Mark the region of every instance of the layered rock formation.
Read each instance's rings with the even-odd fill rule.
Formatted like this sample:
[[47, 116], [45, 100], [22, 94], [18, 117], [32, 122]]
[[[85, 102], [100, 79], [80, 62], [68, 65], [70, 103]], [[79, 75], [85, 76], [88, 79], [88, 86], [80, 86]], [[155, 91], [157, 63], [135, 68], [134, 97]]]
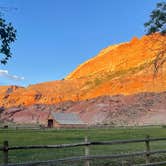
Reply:
[[70, 74], [63, 80], [56, 81], [43, 83], [32, 85], [26, 88], [18, 87], [14, 89], [11, 87], [0, 87], [0, 105], [7, 107], [22, 105], [43, 104], [53, 104], [64, 101], [71, 100], [75, 101], [88, 99], [104, 95], [108, 95], [123, 94], [127, 95], [142, 92], [160, 92], [166, 90], [166, 80], [164, 76], [166, 75], [166, 63], [164, 63], [158, 68], [156, 76], [154, 77], [155, 68], [154, 65], [156, 57], [156, 53], [155, 48], [159, 48], [161, 41], [165, 42], [166, 37], [156, 34], [155, 38], [159, 39], [160, 42], [156, 42], [156, 40], [151, 40], [155, 37], [151, 36], [145, 36], [140, 39], [134, 37], [130, 42], [112, 46], [110, 46], [102, 50], [98, 55], [93, 58], [82, 64], [75, 70]]
[[[155, 34], [150, 36], [144, 36], [140, 39], [135, 37], [129, 42], [119, 44], [107, 47], [101, 51], [98, 55], [87, 61], [79, 66], [63, 80], [42, 83], [28, 86], [29, 87], [5, 86], [0, 86], [0, 106], [5, 108], [18, 107], [28, 107], [35, 104], [53, 105], [67, 101], [79, 102], [81, 101], [85, 102], [88, 98], [89, 99], [95, 98], [101, 96], [109, 96], [122, 94], [125, 95], [130, 95], [145, 92], [162, 92], [166, 90], [166, 78], [165, 80], [166, 72], [166, 56], [164, 53], [161, 57], [160, 52], [161, 48], [163, 49], [166, 44], [166, 36], [160, 36], [159, 34]], [[70, 111], [74, 111], [74, 109], [70, 109]]]
[[41, 104], [37, 104], [29, 106], [21, 106], [13, 108], [6, 109], [1, 115], [1, 121], [12, 122], [22, 124], [40, 124], [46, 126], [49, 114], [52, 111], [58, 112], [63, 110], [63, 112], [73, 112], [78, 114], [83, 121], [90, 125], [104, 124], [120, 126], [125, 125], [160, 125], [165, 124], [166, 110], [166, 92], [158, 93], [154, 93], [142, 93], [126, 96], [122, 95], [108, 96], [102, 96], [95, 98], [83, 101], [77, 102], [67, 101], [69, 102], [63, 102], [59, 104], [51, 105]]

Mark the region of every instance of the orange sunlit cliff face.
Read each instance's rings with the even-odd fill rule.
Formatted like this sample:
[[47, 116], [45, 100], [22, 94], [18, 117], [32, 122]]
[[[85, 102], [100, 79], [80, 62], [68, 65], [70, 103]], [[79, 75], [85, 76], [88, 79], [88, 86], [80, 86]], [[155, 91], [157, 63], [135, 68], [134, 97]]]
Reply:
[[163, 44], [166, 40], [166, 36], [160, 36], [159, 34], [155, 34], [150, 36], [144, 36], [140, 39], [135, 37], [129, 42], [110, 46], [102, 50], [98, 55], [82, 64], [75, 70], [67, 76], [64, 80], [60, 80], [51, 82], [47, 82], [29, 86], [30, 87], [4, 86], [0, 86], [0, 105], [2, 106], [9, 107], [21, 105], [44, 104], [52, 104], [64, 101], [71, 100], [76, 101], [93, 98], [99, 96], [106, 95], [125, 94], [125, 95], [138, 93], [141, 92], [160, 92], [166, 90], [166, 64], [164, 59], [166, 55], [156, 60], [156, 57], [159, 51], [163, 46]]

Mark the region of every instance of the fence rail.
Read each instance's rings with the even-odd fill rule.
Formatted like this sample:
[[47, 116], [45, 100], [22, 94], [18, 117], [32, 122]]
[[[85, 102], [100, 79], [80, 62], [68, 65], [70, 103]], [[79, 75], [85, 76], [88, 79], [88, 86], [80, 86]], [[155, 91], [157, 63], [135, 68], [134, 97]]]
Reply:
[[[123, 140], [107, 141], [89, 141], [86, 136], [85, 138], [85, 142], [69, 144], [49, 145], [41, 145], [21, 146], [9, 146], [9, 145], [8, 141], [4, 141], [3, 147], [0, 147], [0, 151], [4, 152], [3, 153], [3, 161], [4, 165], [13, 166], [21, 165], [24, 166], [32, 166], [48, 164], [56, 164], [66, 162], [79, 161], [83, 161], [85, 162], [85, 166], [89, 166], [90, 164], [89, 160], [102, 159], [112, 159], [123, 158], [139, 156], [145, 156], [146, 162], [146, 164], [138, 165], [141, 166], [147, 166], [150, 164], [152, 165], [154, 163], [150, 163], [150, 159], [150, 155], [155, 154], [157, 154], [166, 153], [166, 150], [159, 150], [151, 151], [150, 148], [150, 142], [162, 141], [166, 141], [166, 138], [150, 138], [148, 135], [146, 138], [142, 139]], [[52, 160], [44, 161], [34, 162], [11, 164], [8, 163], [8, 153], [9, 151], [18, 150], [37, 149], [48, 149], [53, 148], [57, 149], [62, 148], [80, 147], [84, 146], [85, 148], [85, 156], [74, 157], [70, 157], [61, 159]], [[90, 155], [90, 146], [105, 145], [112, 145], [123, 144], [136, 143], [140, 143], [143, 142], [145, 143], [146, 150], [141, 152], [128, 153], [122, 154], [102, 155]], [[166, 164], [166, 162], [159, 162], [158, 164], [156, 163], [155, 162], [156, 166], [159, 165]]]

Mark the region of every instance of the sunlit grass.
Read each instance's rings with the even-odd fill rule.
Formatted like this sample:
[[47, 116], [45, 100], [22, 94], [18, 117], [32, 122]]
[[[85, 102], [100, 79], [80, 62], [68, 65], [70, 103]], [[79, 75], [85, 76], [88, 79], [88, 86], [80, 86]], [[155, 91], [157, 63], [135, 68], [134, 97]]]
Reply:
[[[83, 129], [69, 130], [65, 129], [59, 130], [44, 130], [46, 131], [38, 130], [9, 130], [11, 129], [5, 130], [0, 130], [0, 146], [2, 146], [4, 140], [9, 140], [9, 146], [34, 145], [50, 145], [57, 144], [70, 143], [83, 142], [86, 135], [90, 141], [108, 141], [113, 140], [132, 139], [145, 138], [147, 134], [153, 137], [166, 137], [166, 129], [161, 127], [146, 127], [144, 128], [119, 128], [97, 129]], [[14, 162], [24, 162], [28, 161], [47, 160], [72, 156], [77, 156], [84, 155], [84, 147], [76, 147], [78, 148], [55, 149], [49, 149], [29, 150], [25, 150], [9, 151], [9, 161], [13, 163]], [[120, 153], [124, 153], [138, 151], [145, 151], [145, 143], [133, 143], [131, 144], [120, 145], [98, 146], [90, 146], [90, 154], [95, 155], [109, 154]], [[166, 141], [162, 141], [160, 142], [154, 142], [150, 145], [152, 149], [161, 149], [165, 148]], [[0, 160], [2, 163], [2, 152], [0, 155]]]

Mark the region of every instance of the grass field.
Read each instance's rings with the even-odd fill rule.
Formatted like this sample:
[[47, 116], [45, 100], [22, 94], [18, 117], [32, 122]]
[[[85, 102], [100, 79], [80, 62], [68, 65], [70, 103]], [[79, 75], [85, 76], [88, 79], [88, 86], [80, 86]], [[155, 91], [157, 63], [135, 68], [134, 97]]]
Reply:
[[[152, 137], [166, 137], [166, 128], [158, 127], [141, 127], [136, 128], [125, 128], [93, 129], [86, 129], [64, 130], [66, 129], [60, 130], [44, 130], [46, 131], [38, 130], [22, 130], [4, 129], [0, 130], [0, 146], [2, 146], [4, 140], [9, 140], [9, 146], [13, 146], [30, 145], [47, 145], [69, 143], [75, 143], [84, 141], [84, 137], [87, 136], [89, 140], [96, 141], [105, 141], [127, 139], [132, 139], [145, 138], [146, 135], [150, 135]], [[72, 156], [77, 156], [84, 155], [84, 147], [75, 147], [77, 148], [57, 149], [52, 149], [28, 150], [24, 150], [10, 151], [9, 155], [9, 159], [10, 163], [31, 161], [44, 160], [49, 160], [58, 158], [62, 158]], [[144, 143], [136, 143], [132, 144], [119, 145], [101, 146], [94, 146], [90, 147], [90, 154], [94, 155], [95, 154], [104, 154], [121, 153], [139, 151], [144, 151], [145, 147]], [[166, 140], [161, 142], [153, 142], [151, 145], [151, 149], [155, 150], [156, 149], [161, 149], [166, 148]], [[109, 166], [110, 161], [98, 161], [91, 165], [105, 166]], [[0, 160], [2, 163], [2, 153], [0, 153]], [[140, 157], [139, 161], [144, 161], [144, 159]], [[129, 160], [137, 161], [138, 160], [133, 158]], [[155, 155], [152, 160], [157, 157]], [[78, 163], [74, 165], [79, 165]], [[70, 164], [73, 165], [75, 164]]]

